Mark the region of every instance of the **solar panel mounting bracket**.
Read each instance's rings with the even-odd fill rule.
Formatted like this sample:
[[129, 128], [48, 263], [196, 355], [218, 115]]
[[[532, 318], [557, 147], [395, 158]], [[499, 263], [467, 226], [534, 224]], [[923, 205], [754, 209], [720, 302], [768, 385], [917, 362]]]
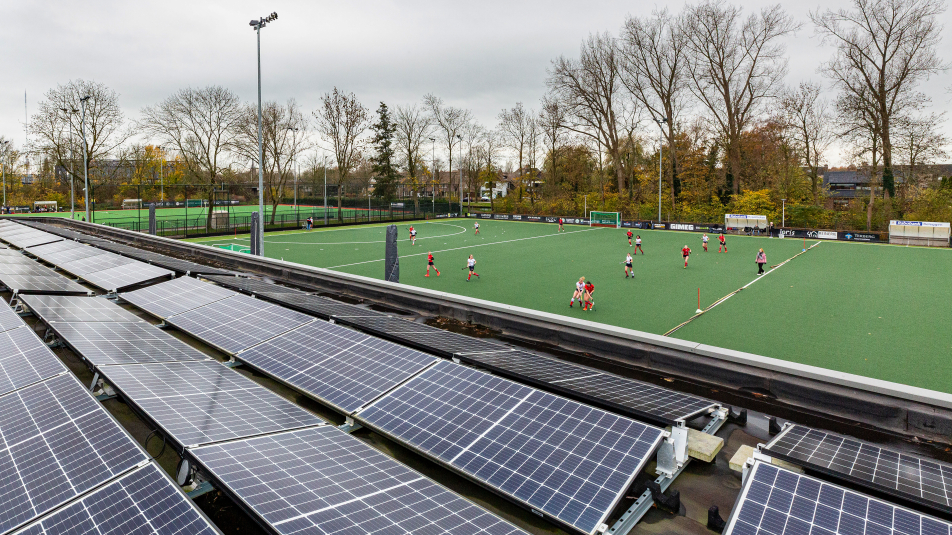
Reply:
[[235, 368], [241, 366], [243, 363], [235, 359], [234, 356], [230, 356], [228, 360], [221, 363], [223, 365], [230, 368]]
[[687, 427], [677, 426], [671, 428], [667, 433], [664, 439], [658, 450], [656, 471], [672, 479], [683, 466], [684, 466], [688, 458], [688, 432]]
[[347, 433], [351, 433], [360, 429], [364, 427], [360, 423], [355, 422], [351, 416], [346, 416], [344, 424], [338, 426], [338, 429]]

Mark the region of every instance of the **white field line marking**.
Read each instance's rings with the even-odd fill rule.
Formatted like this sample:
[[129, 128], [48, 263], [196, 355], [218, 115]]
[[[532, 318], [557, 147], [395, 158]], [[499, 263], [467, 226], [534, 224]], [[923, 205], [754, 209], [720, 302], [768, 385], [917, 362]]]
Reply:
[[[387, 240], [350, 242], [296, 242], [274, 241], [268, 240], [266, 239], [264, 243], [303, 245], [323, 245], [327, 246], [336, 245], [363, 244], [368, 244], [385, 243]], [[436, 236], [432, 236], [421, 238], [417, 238], [417, 241], [428, 239], [435, 239], [444, 238], [461, 234], [467, 232], [467, 228], [456, 225], [440, 223], [433, 223], [459, 228], [461, 231], [446, 235]]]
[[[515, 239], [481, 244], [475, 244], [470, 246], [458, 247], [435, 251], [438, 253], [447, 252], [478, 247], [488, 246], [521, 241], [542, 238], [565, 235], [599, 229], [599, 227], [594, 227], [588, 229], [552, 234]], [[324, 269], [334, 269], [369, 263], [384, 261], [386, 259], [375, 259], [366, 261], [323, 268]], [[423, 256], [428, 253], [417, 253], [408, 255], [401, 255], [400, 258], [407, 258], [417, 256]]]
[[[379, 224], [365, 225], [354, 227], [328, 229], [297, 230], [283, 231], [267, 235], [273, 237], [292, 235], [298, 235], [312, 232], [323, 233], [342, 231], [350, 231], [361, 230], [369, 228], [378, 228], [392, 223], [377, 223]], [[331, 245], [385, 243], [385, 240], [365, 242], [323, 242], [319, 243], [299, 242], [292, 242], [272, 241], [266, 238], [265, 243], [305, 245]], [[457, 235], [468, 231], [465, 227], [448, 223], [431, 222], [430, 221], [418, 223], [418, 225], [430, 224], [450, 226], [462, 229], [461, 231], [446, 235], [438, 236], [432, 236], [424, 238], [417, 238], [417, 240], [428, 239], [434, 239]], [[187, 241], [194, 243], [206, 243], [209, 241], [222, 240], [223, 236], [216, 236], [218, 237], [190, 240]], [[237, 238], [233, 237], [230, 241], [237, 241], [248, 242], [250, 238], [246, 237]], [[241, 236], [248, 236], [246, 233]]]

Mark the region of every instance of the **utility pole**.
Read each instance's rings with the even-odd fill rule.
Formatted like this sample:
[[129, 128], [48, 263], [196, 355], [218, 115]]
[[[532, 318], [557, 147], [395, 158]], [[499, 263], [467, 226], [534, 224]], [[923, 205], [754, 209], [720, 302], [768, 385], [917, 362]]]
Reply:
[[257, 123], [259, 156], [259, 181], [258, 185], [259, 201], [259, 214], [260, 222], [258, 231], [259, 235], [258, 240], [258, 251], [259, 255], [264, 256], [264, 227], [265, 223], [264, 216], [264, 201], [263, 176], [264, 162], [262, 136], [262, 110], [261, 87], [261, 65], [260, 42], [260, 30], [270, 22], [275, 20], [279, 17], [275, 11], [272, 14], [265, 18], [250, 21], [250, 25], [256, 31], [257, 37], [258, 111]]
[[3, 204], [0, 208], [0, 213], [3, 213], [7, 206], [6, 196], [5, 179], [5, 165], [7, 158], [7, 148], [10, 142], [9, 140], [4, 140], [0, 145], [0, 155], [2, 155], [2, 160], [0, 160], [0, 178], [2, 178], [3, 200]]
[[323, 156], [324, 178], [323, 204], [324, 206], [324, 222], [325, 228], [328, 224], [327, 203], [327, 163], [326, 152]]
[[84, 194], [85, 210], [85, 219], [87, 222], [91, 222], [90, 200], [90, 194], [88, 174], [88, 149], [85, 134], [85, 119], [87, 102], [91, 97], [88, 95], [80, 99], [82, 111], [81, 132], [83, 144], [83, 156], [84, 160], [83, 164], [84, 168], [84, 178], [85, 190]]
[[668, 118], [664, 117], [653, 119], [659, 124], [659, 185], [658, 218], [659, 224], [662, 219], [661, 211], [662, 201], [662, 180], [663, 158], [663, 124], [668, 122]]
[[74, 171], [73, 167], [74, 155], [72, 140], [72, 124], [71, 115], [75, 114], [79, 111], [75, 109], [60, 108], [67, 116], [69, 131], [69, 154], [70, 162], [68, 170], [70, 181], [71, 219], [75, 219], [74, 179], [73, 175]]
[[431, 143], [431, 176], [433, 177], [432, 192], [432, 205], [433, 211], [435, 214], [435, 203], [436, 185], [438, 180], [435, 174], [435, 143], [436, 139], [434, 137], [430, 137]]

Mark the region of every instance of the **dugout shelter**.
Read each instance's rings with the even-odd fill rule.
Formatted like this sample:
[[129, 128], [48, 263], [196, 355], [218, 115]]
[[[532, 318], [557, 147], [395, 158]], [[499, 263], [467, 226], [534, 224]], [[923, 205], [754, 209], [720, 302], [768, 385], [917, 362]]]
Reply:
[[891, 220], [889, 228], [889, 243], [903, 245], [916, 245], [946, 247], [950, 246], [950, 235], [952, 235], [952, 225], [947, 222], [935, 222], [913, 221]]
[[729, 232], [733, 231], [736, 232], [740, 231], [749, 234], [755, 231], [759, 231], [766, 230], [768, 226], [768, 220], [766, 215], [730, 214], [725, 214], [725, 231]]

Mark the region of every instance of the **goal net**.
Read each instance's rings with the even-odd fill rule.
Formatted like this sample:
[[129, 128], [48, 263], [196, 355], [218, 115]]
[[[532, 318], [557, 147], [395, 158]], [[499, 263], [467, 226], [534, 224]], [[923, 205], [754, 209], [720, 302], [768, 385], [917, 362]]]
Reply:
[[617, 228], [621, 228], [621, 219], [620, 212], [602, 212], [592, 211], [590, 214], [590, 226], [610, 227]]

